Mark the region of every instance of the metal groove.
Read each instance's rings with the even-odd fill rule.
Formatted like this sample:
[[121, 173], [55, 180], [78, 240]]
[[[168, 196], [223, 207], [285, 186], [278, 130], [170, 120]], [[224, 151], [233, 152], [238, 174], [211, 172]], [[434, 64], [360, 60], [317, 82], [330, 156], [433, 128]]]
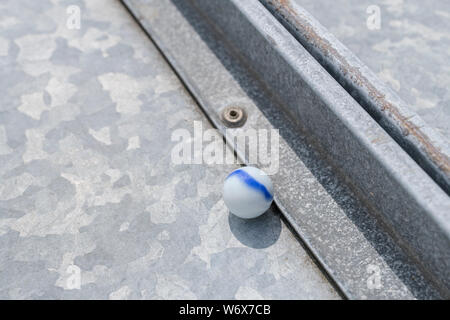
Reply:
[[[450, 199], [417, 165], [399, 146], [392, 142], [379, 127], [369, 122], [365, 115], [356, 110], [361, 106], [349, 107], [355, 104], [348, 94], [343, 94], [315, 70], [307, 70], [304, 60], [294, 50], [295, 45], [289, 38], [288, 33], [268, 27], [269, 19], [253, 2], [229, 1], [222, 2], [199, 0], [194, 2], [226, 33], [228, 40], [232, 42], [259, 76], [283, 102], [283, 107], [302, 125], [318, 139], [324, 148], [332, 157], [335, 166], [347, 175], [366, 198], [382, 214], [382, 218], [391, 229], [398, 236], [405, 247], [427, 271], [435, 277], [435, 283], [442, 283], [444, 291], [449, 291], [450, 287], [450, 216]], [[238, 10], [240, 14], [231, 20], [232, 10]], [[256, 33], [249, 40], [249, 33]], [[299, 105], [302, 100], [308, 102]]]
[[[214, 124], [223, 130], [219, 112], [224, 106], [243, 101], [250, 109], [248, 122], [244, 127], [272, 126], [264, 118], [268, 115], [275, 126], [281, 115], [277, 110], [282, 106], [284, 111], [319, 142], [330, 155], [335, 166], [350, 177], [368, 198], [368, 202], [376, 204], [387, 194], [380, 212], [389, 227], [401, 225], [404, 221], [395, 219], [404, 217], [418, 221], [407, 221], [406, 227], [425, 227], [413, 236], [436, 230], [431, 256], [426, 257], [429, 264], [435, 253], [442, 253], [443, 262], [448, 264], [448, 226], [440, 224], [449, 210], [448, 198], [402, 150], [355, 102], [350, 96], [305, 53], [295, 39], [256, 1], [194, 1], [195, 7], [212, 20], [221, 40], [210, 47], [210, 51], [219, 50], [228, 42], [251, 69], [281, 103], [273, 103], [273, 97], [268, 97], [259, 89], [250, 89], [245, 94], [241, 88], [249, 84], [235, 74], [233, 80], [223, 71], [224, 65], [238, 68], [230, 61], [217, 61], [205, 54], [205, 46], [188, 24], [180, 22], [182, 6], [189, 6], [190, 1], [176, 1], [124, 0], [143, 25], [181, 75]], [[275, 178], [281, 188], [295, 187], [290, 193], [284, 192], [278, 198], [280, 207], [291, 220], [291, 224], [347, 295], [352, 298], [423, 297], [433, 295], [426, 285], [414, 268], [375, 224], [369, 213], [347, 204], [348, 200], [339, 199], [342, 187], [326, 187], [330, 179], [325, 173], [316, 174], [317, 180], [309, 187], [316, 187], [319, 181], [335, 199], [321, 193], [320, 202], [315, 202], [317, 208], [307, 209], [302, 202], [311, 192], [301, 187], [308, 170], [304, 170], [306, 162], [310, 173], [319, 165], [303, 155], [302, 161], [295, 162], [295, 171], [283, 172]], [[368, 261], [376, 261], [384, 266], [390, 291], [373, 292], [365, 288], [364, 267]], [[415, 246], [411, 231], [401, 237], [409, 245]], [[290, 143], [304, 143], [301, 135], [291, 137]], [[213, 70], [215, 79], [205, 78], [205, 73]], [[324, 208], [329, 216], [323, 216], [323, 203], [334, 207]], [[291, 156], [292, 145], [287, 145], [284, 150]], [[428, 202], [414, 196], [421, 192]], [[352, 261], [341, 261], [340, 254]], [[433, 276], [444, 277], [433, 269]], [[430, 239], [425, 239], [423, 249], [427, 246]], [[413, 186], [403, 185], [408, 180]], [[282, 158], [288, 162], [298, 160]], [[358, 181], [358, 177], [363, 177], [364, 181]], [[194, 53], [188, 52], [194, 46]], [[295, 132], [287, 130], [286, 135]], [[144, 18], [138, 15], [145, 12]]]
[[[221, 125], [217, 118], [208, 113], [207, 103], [202, 97], [195, 85], [193, 81], [189, 79], [189, 76], [177, 62], [177, 60], [170, 54], [170, 50], [164, 48], [163, 42], [156, 37], [154, 33], [149, 33], [149, 27], [144, 27], [143, 22], [144, 17], [140, 15], [138, 10], [135, 10], [133, 5], [127, 0], [121, 0], [121, 2], [134, 20], [135, 20], [166, 61], [172, 70], [183, 84], [185, 88], [192, 98], [200, 108], [207, 119], [215, 128], [220, 129]], [[308, 254], [336, 291], [341, 298], [348, 300], [352, 295], [341, 282], [337, 278], [333, 276], [333, 272], [321, 258], [319, 253], [314, 248], [307, 239], [303, 238], [301, 233], [295, 221], [275, 196], [273, 202], [272, 209], [274, 213], [278, 213], [287, 226]], [[242, 163], [248, 164], [248, 162], [239, 150], [233, 149], [235, 157], [239, 159]], [[225, 142], [233, 148], [232, 141], [228, 141], [225, 134], [223, 138]]]

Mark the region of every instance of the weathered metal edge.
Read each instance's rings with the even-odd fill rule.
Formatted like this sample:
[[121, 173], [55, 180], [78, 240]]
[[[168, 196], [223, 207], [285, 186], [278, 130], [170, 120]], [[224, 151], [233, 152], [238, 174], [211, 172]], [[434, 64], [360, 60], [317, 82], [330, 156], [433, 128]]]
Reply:
[[383, 83], [379, 78], [333, 35], [329, 32], [310, 14], [304, 8], [289, 0], [259, 0], [290, 32], [319, 62], [365, 109], [444, 190], [448, 194], [450, 194], [450, 147], [446, 139], [428, 125], [414, 112], [408, 106], [391, 88]]
[[270, 19], [274, 19], [260, 2], [232, 0], [226, 1], [196, 0], [195, 4], [213, 21], [250, 67], [281, 102], [283, 108], [295, 118], [299, 124], [316, 137], [328, 156], [329, 161], [343, 174], [364, 199], [374, 207], [397, 240], [445, 293], [450, 297], [450, 198], [417, 164], [401, 147], [388, 140], [383, 129], [369, 124], [372, 120], [369, 115], [364, 116], [361, 107], [348, 93], [333, 86], [330, 80], [322, 75], [321, 67], [304, 69], [305, 65], [296, 51], [296, 41], [288, 31], [271, 28]]

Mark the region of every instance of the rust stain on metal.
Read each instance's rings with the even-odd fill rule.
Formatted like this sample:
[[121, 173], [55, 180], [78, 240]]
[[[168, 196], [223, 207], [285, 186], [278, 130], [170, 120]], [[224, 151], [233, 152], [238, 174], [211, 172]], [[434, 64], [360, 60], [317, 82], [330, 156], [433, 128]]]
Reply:
[[[421, 145], [428, 156], [444, 173], [450, 174], [450, 159], [431, 143], [427, 135], [422, 132], [419, 127], [410, 122], [408, 118], [402, 115], [394, 105], [385, 99], [385, 95], [375, 88], [374, 85], [363, 76], [359, 69], [353, 66], [326, 40], [322, 38], [306, 20], [299, 16], [297, 11], [292, 8], [290, 4], [290, 0], [269, 0], [269, 2], [275, 9], [280, 14], [294, 27], [303, 34], [307, 41], [311, 43], [326, 57], [337, 60], [339, 64], [339, 68], [344, 77], [351, 80], [354, 84], [365, 89], [372, 100], [380, 107], [381, 111], [386, 112], [400, 124], [404, 136], [413, 135]], [[295, 22], [294, 25], [291, 21]]]

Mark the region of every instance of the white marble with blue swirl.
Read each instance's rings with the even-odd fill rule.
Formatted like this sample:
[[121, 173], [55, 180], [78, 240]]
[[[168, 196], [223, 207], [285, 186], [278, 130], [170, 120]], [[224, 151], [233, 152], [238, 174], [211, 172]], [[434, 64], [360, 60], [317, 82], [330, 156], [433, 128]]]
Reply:
[[244, 167], [236, 170], [229, 174], [224, 183], [223, 194], [224, 201], [231, 213], [232, 213], [241, 218], [250, 219], [255, 218], [263, 214], [270, 206], [273, 200], [273, 185], [269, 176], [263, 171], [254, 167]]

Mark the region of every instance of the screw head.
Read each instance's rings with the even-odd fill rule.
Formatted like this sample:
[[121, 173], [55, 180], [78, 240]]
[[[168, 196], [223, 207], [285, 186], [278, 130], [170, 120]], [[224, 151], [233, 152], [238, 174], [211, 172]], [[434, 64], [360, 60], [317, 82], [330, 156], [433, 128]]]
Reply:
[[229, 127], [238, 127], [242, 126], [245, 122], [247, 118], [247, 117], [246, 113], [244, 109], [238, 106], [230, 106], [232, 107], [225, 108], [222, 113], [222, 119], [226, 126]]

